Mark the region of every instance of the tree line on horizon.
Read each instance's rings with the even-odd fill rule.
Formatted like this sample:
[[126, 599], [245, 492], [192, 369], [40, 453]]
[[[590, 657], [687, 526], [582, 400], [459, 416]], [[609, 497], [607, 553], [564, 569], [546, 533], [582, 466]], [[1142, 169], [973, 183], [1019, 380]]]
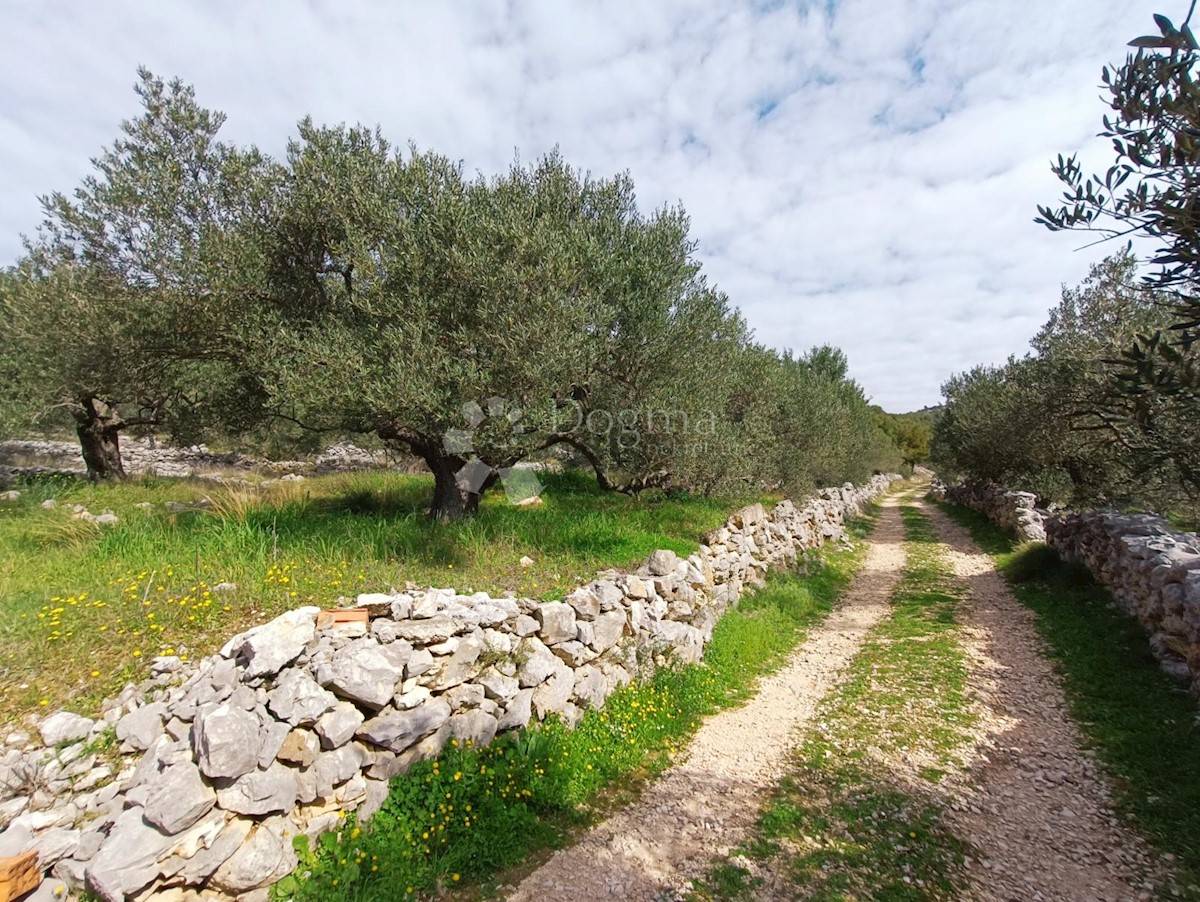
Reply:
[[1101, 136], [1111, 141], [1115, 160], [1104, 173], [1086, 174], [1076, 158], [1058, 157], [1051, 167], [1065, 187], [1060, 205], [1039, 207], [1037, 221], [1053, 231], [1074, 230], [1099, 234], [1101, 240], [1143, 237], [1154, 246], [1147, 266], [1139, 265], [1131, 244], [1093, 267], [1082, 285], [1063, 289], [1060, 302], [1031, 343], [1031, 353], [998, 366], [981, 366], [954, 376], [942, 387], [946, 404], [935, 428], [932, 455], [943, 474], [993, 481], [1038, 492], [1046, 502], [1148, 508], [1168, 512], [1200, 510], [1200, 249], [1200, 83], [1195, 76], [1200, 46], [1189, 26], [1195, 3], [1179, 28], [1166, 16], [1154, 15], [1159, 33], [1135, 38], [1124, 64], [1102, 70], [1108, 105]]
[[225, 115], [199, 106], [192, 87], [140, 70], [136, 89], [142, 107], [75, 190], [43, 197], [44, 221], [17, 264], [0, 275], [0, 429], [9, 434], [73, 425], [93, 479], [121, 478], [120, 437], [124, 430], [151, 431], [190, 443], [211, 435], [246, 441], [280, 433], [316, 441], [364, 434], [421, 458], [435, 477], [432, 517], [448, 520], [470, 515], [504, 469], [553, 448], [568, 449], [607, 489], [635, 492], [650, 488], [707, 493], [747, 485], [793, 493], [898, 467], [901, 454], [835, 348], [777, 352], [757, 342], [741, 314], [702, 273], [686, 212], [678, 205], [642, 212], [628, 173], [600, 179], [570, 167], [557, 152], [491, 177], [465, 174], [462, 165], [432, 151], [393, 148], [378, 129], [301, 121], [282, 159], [219, 138]]

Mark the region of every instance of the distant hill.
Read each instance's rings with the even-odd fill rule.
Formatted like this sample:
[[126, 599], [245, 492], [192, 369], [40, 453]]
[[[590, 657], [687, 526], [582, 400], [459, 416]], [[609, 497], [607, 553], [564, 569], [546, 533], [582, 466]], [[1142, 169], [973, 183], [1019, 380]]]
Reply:
[[919, 410], [895, 414], [890, 415], [904, 417], [924, 417], [932, 419], [936, 419], [944, 409], [944, 405], [940, 404], [919, 409]]
[[942, 409], [941, 406], [929, 407], [916, 411], [898, 414], [887, 413], [879, 406], [873, 404], [872, 409], [877, 426], [889, 436], [899, 450], [906, 464], [912, 466], [927, 463], [930, 457], [930, 444], [933, 426]]

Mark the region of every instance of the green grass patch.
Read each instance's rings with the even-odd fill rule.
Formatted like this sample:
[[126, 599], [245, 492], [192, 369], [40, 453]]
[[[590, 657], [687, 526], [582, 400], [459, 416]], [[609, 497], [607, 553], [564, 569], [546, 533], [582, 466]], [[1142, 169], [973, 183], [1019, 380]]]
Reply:
[[974, 511], [945, 504], [946, 513], [970, 529], [973, 537], [993, 558], [1019, 600], [1035, 612], [1038, 629], [1049, 646], [1049, 656], [1064, 679], [1071, 711], [1110, 775], [1117, 808], [1159, 852], [1172, 856], [1180, 897], [1200, 898], [1200, 731], [1195, 700], [1161, 670], [1150, 651], [1147, 634], [1137, 621], [1114, 607], [1109, 592], [1094, 582], [1084, 568], [1064, 563], [1046, 546], [1019, 546], [999, 528]]
[[[756, 678], [777, 668], [811, 625], [825, 615], [852, 578], [863, 555], [863, 545], [852, 551], [825, 552], [812, 575], [772, 574], [767, 585], [721, 619], [700, 665], [661, 669], [652, 680], [615, 691], [602, 710], [588, 712], [573, 731], [551, 721], [481, 749], [450, 748], [436, 761], [422, 763], [394, 781], [383, 809], [364, 828], [350, 823], [342, 830], [324, 835], [313, 849], [301, 843], [301, 867], [274, 890], [276, 899], [317, 900], [397, 900], [468, 885], [488, 893], [502, 872], [538, 850], [562, 844], [572, 832], [596, 818], [613, 786], [659, 773], [706, 716], [749, 695]], [[869, 525], [864, 520], [852, 525], [852, 534], [861, 537]]]
[[906, 900], [955, 898], [962, 887], [962, 867], [967, 850], [942, 822], [940, 804], [928, 785], [940, 781], [948, 770], [957, 766], [976, 718], [965, 696], [968, 664], [956, 633], [955, 610], [965, 589], [950, 573], [926, 518], [910, 506], [901, 509], [906, 529], [906, 567], [893, 597], [891, 617], [877, 625], [852, 663], [846, 680], [824, 701], [796, 755], [794, 768], [779, 786], [760, 819], [754, 836], [732, 857], [719, 861], [692, 892], [695, 900], [753, 899], [764, 868], [787, 879], [796, 898], [819, 900]]
[[[670, 497], [648, 493], [639, 499], [600, 491], [590, 477], [575, 473], [546, 476], [542, 506], [515, 508], [498, 492], [490, 493], [476, 519], [448, 526], [429, 523], [424, 516], [433, 486], [428, 477], [383, 473], [364, 473], [314, 478], [258, 490], [154, 478], [97, 486], [78, 480], [41, 480], [24, 483], [18, 502], [0, 502], [0, 723], [13, 721], [31, 710], [65, 706], [87, 714], [126, 682], [147, 676], [146, 661], [160, 653], [208, 654], [238, 631], [302, 604], [334, 605], [339, 597], [406, 585], [451, 585], [462, 591], [512, 592], [534, 598], [558, 597], [605, 567], [627, 568], [661, 547], [686, 555], [740, 503], [765, 499]], [[102, 528], [71, 517], [76, 503], [96, 514], [109, 508], [120, 517], [117, 526]], [[213, 502], [210, 510], [167, 513], [164, 502], [192, 503], [207, 495]], [[236, 583], [236, 592], [217, 592], [220, 583]], [[51, 497], [59, 506], [47, 511], [40, 504]], [[521, 567], [521, 556], [532, 557], [534, 565]]]

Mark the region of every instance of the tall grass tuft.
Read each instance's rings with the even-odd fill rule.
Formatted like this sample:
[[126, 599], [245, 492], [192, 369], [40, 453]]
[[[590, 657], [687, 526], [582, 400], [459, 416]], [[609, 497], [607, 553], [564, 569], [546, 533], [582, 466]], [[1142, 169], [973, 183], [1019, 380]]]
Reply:
[[26, 533], [27, 541], [35, 547], [44, 548], [59, 548], [78, 553], [86, 551], [98, 544], [103, 535], [104, 528], [91, 520], [72, 517], [60, 512], [53, 515], [38, 516], [28, 527]]
[[210, 496], [211, 502], [208, 512], [214, 516], [236, 523], [245, 523], [265, 506], [265, 502], [260, 492], [247, 487], [224, 487]]

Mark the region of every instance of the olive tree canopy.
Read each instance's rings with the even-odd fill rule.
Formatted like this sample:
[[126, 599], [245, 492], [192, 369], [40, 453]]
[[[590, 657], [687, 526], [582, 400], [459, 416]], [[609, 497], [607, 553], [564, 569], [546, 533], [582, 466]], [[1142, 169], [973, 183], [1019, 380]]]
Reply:
[[246, 296], [254, 291], [257, 277], [251, 232], [270, 217], [272, 164], [255, 150], [241, 150], [216, 139], [225, 117], [197, 105], [193, 90], [177, 80], [167, 83], [142, 69], [136, 89], [143, 107], [142, 115], [121, 125], [122, 136], [93, 161], [93, 171], [70, 196], [57, 192], [42, 199], [46, 220], [8, 284], [12, 310], [4, 354], [23, 361], [10, 406], [11, 418], [29, 424], [54, 409], [67, 411], [75, 422], [90, 475], [95, 479], [122, 475], [118, 436], [127, 426], [154, 426], [187, 437], [218, 415], [233, 421], [230, 405], [240, 406], [256, 399], [241, 368]]

